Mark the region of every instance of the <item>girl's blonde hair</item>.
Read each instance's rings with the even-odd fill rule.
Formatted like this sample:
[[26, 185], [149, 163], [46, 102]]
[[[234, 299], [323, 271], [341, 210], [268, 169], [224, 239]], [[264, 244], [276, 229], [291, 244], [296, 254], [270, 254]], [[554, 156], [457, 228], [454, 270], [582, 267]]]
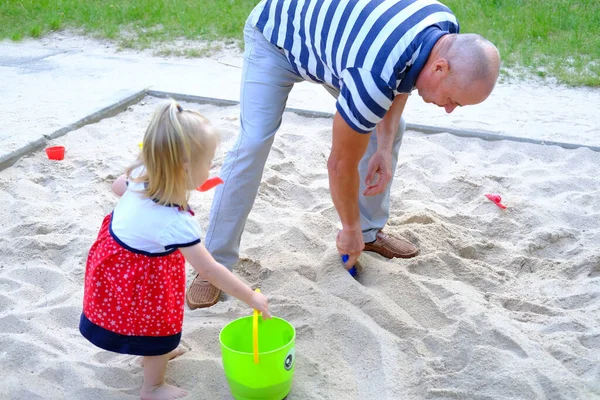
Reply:
[[[144, 135], [142, 150], [138, 159], [126, 171], [129, 180], [145, 183], [144, 197], [151, 198], [163, 205], [173, 204], [177, 203], [184, 208], [188, 207], [190, 176], [183, 165], [188, 162], [190, 168], [203, 157], [212, 157], [208, 149], [215, 148], [219, 141], [218, 134], [212, 129], [209, 121], [197, 111], [184, 110], [176, 101], [172, 100], [159, 106], [154, 115]], [[140, 176], [132, 177], [132, 171], [143, 165], [145, 170]]]

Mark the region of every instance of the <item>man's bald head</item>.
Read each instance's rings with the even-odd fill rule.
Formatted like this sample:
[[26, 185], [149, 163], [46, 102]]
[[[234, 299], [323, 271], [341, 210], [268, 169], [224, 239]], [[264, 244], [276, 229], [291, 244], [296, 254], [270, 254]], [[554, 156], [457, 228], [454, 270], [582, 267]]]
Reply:
[[483, 102], [491, 93], [496, 83], [499, 74], [500, 64], [500, 57], [497, 49], [491, 42], [476, 34], [446, 34], [440, 38], [433, 48], [425, 65], [417, 78], [416, 84], [419, 94], [425, 102], [432, 103], [444, 108], [449, 113], [459, 106], [471, 105]]
[[497, 49], [491, 42], [479, 35], [475, 34], [454, 34], [449, 37], [448, 46], [441, 52], [440, 56], [445, 57], [448, 61], [452, 77], [461, 87], [465, 88], [472, 84], [478, 83], [485, 84], [491, 92], [498, 78], [500, 67], [500, 57]]

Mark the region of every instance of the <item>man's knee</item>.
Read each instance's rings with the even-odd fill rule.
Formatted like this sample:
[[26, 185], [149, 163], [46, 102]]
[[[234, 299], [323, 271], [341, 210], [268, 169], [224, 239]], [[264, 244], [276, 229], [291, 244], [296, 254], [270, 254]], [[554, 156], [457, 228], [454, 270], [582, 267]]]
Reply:
[[252, 154], [258, 156], [260, 155], [265, 156], [269, 153], [274, 140], [274, 136], [276, 131], [272, 133], [264, 135], [250, 134], [242, 131], [239, 139], [240, 141], [239, 146], [235, 146], [245, 154]]

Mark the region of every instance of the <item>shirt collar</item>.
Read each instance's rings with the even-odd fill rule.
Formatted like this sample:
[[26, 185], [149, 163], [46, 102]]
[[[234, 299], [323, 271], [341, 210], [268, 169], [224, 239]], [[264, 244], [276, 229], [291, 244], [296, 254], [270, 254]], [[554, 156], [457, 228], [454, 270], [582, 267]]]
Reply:
[[[189, 205], [188, 205], [187, 209], [182, 206], [178, 204], [172, 203], [168, 203], [163, 205], [166, 207], [170, 207], [177, 208], [181, 211], [186, 211], [192, 215], [193, 216], [195, 216], [195, 214]], [[160, 205], [159, 200], [155, 198], [150, 199], [155, 203]], [[148, 184], [148, 182], [144, 182], [144, 186], [147, 190]]]
[[420, 44], [419, 48], [414, 51], [419, 51], [417, 58], [413, 63], [404, 70], [403, 75], [399, 75], [400, 82], [397, 89], [397, 92], [402, 93], [410, 93], [415, 88], [417, 79], [420, 73], [425, 65], [434, 46], [441, 37], [449, 33], [435, 26], [431, 26], [422, 32], [423, 37]]

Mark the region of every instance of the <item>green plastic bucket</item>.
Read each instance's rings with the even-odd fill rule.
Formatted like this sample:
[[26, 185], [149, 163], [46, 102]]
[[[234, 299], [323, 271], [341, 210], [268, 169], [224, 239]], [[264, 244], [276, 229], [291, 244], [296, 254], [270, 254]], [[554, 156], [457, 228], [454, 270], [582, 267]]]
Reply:
[[259, 359], [258, 363], [254, 363], [252, 316], [248, 316], [232, 321], [221, 330], [219, 337], [221, 345], [222, 358], [225, 375], [235, 400], [282, 400], [287, 396], [291, 388], [295, 364], [295, 330], [290, 323], [280, 318], [274, 317], [268, 320], [259, 319], [258, 326], [258, 349]]

